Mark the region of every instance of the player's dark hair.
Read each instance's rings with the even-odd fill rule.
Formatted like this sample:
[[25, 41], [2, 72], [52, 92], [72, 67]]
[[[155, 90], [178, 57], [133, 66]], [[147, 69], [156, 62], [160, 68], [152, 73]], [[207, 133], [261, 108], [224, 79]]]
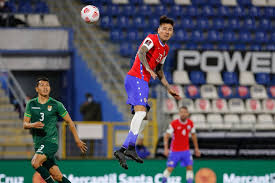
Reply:
[[49, 79], [46, 77], [40, 77], [36, 79], [36, 88], [38, 86], [40, 81], [45, 81], [49, 82]]
[[166, 24], [164, 23], [171, 24], [173, 27], [174, 25], [174, 20], [170, 18], [166, 17], [168, 16], [162, 15], [164, 16], [161, 16], [159, 21], [159, 25]]
[[188, 110], [187, 106], [182, 106], [178, 109], [184, 109], [188, 111]]

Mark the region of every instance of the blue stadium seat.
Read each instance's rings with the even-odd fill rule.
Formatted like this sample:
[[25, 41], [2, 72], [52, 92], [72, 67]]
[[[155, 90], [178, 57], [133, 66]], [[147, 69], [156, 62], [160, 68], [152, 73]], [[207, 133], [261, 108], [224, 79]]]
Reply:
[[129, 3], [133, 5], [139, 5], [143, 4], [143, 0], [129, 0]]
[[229, 20], [227, 26], [226, 27], [227, 29], [236, 30], [240, 29], [240, 23], [238, 19], [234, 18], [233, 18]]
[[220, 44], [218, 44], [218, 49], [223, 50], [229, 50], [230, 46], [228, 44], [222, 43]]
[[211, 6], [216, 7], [220, 7], [221, 5], [221, 1], [219, 0], [208, 0], [208, 2]]
[[119, 6], [115, 4], [109, 6], [110, 15], [115, 16], [119, 15]]
[[270, 83], [270, 74], [268, 73], [256, 73], [255, 76], [256, 81], [258, 84], [265, 85], [269, 85]]
[[193, 31], [191, 36], [193, 41], [196, 42], [202, 42], [204, 40], [203, 33], [204, 32], [196, 30], [194, 31]]
[[260, 51], [261, 49], [261, 45], [255, 44], [250, 44], [250, 50], [255, 51]]
[[200, 98], [200, 91], [198, 87], [199, 86], [192, 85], [190, 85], [184, 88], [185, 92], [185, 96], [188, 98], [195, 99]]
[[235, 17], [242, 18], [245, 16], [245, 9], [239, 6], [236, 6], [233, 10], [233, 14]]
[[110, 37], [111, 41], [118, 42], [125, 40], [124, 35], [123, 37], [123, 32], [119, 29], [114, 29], [110, 31]]
[[203, 16], [210, 17], [214, 16], [215, 15], [215, 11], [214, 8], [213, 8], [210, 6], [204, 6], [202, 12]]
[[134, 23], [133, 24], [136, 28], [141, 29], [145, 28], [147, 26], [145, 22], [143, 17], [139, 16], [138, 16], [134, 18]]
[[173, 5], [174, 4], [174, 0], [161, 0], [161, 3], [167, 5], [165, 6], [169, 5]]
[[124, 43], [120, 45], [120, 49], [119, 51], [121, 56], [128, 57], [132, 56], [134, 52], [133, 46], [129, 43]]
[[205, 18], [201, 18], [197, 20], [196, 28], [204, 30], [209, 28], [209, 24], [207, 19]]
[[154, 17], [150, 19], [149, 25], [151, 28], [151, 30], [154, 30], [158, 28], [159, 24], [159, 18], [156, 18]]
[[273, 74], [271, 75], [271, 79], [270, 83], [271, 85], [275, 85], [275, 74]]
[[273, 44], [267, 44], [266, 47], [267, 50], [270, 51], [275, 51], [275, 45]]
[[243, 51], [247, 49], [246, 48], [245, 44], [235, 44], [234, 47], [235, 50]]
[[193, 6], [188, 6], [187, 8], [187, 12], [189, 16], [194, 17], [199, 16], [199, 12], [197, 7]]
[[252, 6], [251, 0], [237, 0], [239, 6], [249, 7]]
[[190, 40], [189, 39], [187, 32], [183, 30], [179, 30], [175, 32], [177, 33], [172, 37], [175, 37], [176, 40], [180, 42], [186, 41]]
[[33, 13], [33, 10], [31, 4], [28, 2], [24, 2], [26, 3], [19, 3], [18, 8], [18, 10], [16, 10], [20, 13]]
[[235, 33], [230, 31], [226, 31], [228, 32], [224, 32], [222, 36], [222, 38], [225, 42], [229, 43], [237, 41], [237, 37]]
[[191, 18], [183, 18], [182, 20], [182, 24], [183, 28], [188, 29], [193, 29], [195, 27], [194, 20], [193, 22]]
[[150, 16], [152, 11], [153, 11], [151, 7], [152, 6], [145, 5], [143, 5], [139, 7], [139, 15], [144, 16]]
[[136, 7], [129, 4], [127, 5], [125, 5], [121, 10], [120, 14], [122, 15], [129, 16], [127, 17], [134, 16], [132, 17], [136, 16], [137, 12], [137, 8], [134, 8]]
[[236, 72], [224, 72], [222, 74], [223, 76], [223, 80], [226, 85], [238, 85], [238, 77]]
[[190, 74], [190, 80], [192, 84], [199, 85], [204, 84], [206, 83], [204, 73], [200, 71], [191, 71]]
[[112, 18], [108, 16], [103, 16], [105, 17], [100, 18], [100, 24], [101, 28], [106, 29], [110, 29], [112, 25]]
[[256, 29], [256, 25], [255, 20], [250, 18], [246, 18], [244, 21], [242, 28], [243, 29], [251, 31], [251, 30], [255, 30]]
[[230, 15], [230, 9], [226, 6], [220, 6], [218, 9], [218, 14], [221, 16], [225, 17], [229, 17]]
[[11, 1], [7, 1], [6, 4], [9, 9], [10, 9], [11, 13], [15, 13], [16, 11], [16, 7], [15, 3]]
[[250, 32], [240, 32], [239, 35], [239, 40], [243, 43], [248, 43], [252, 40]]
[[211, 42], [219, 42], [221, 39], [221, 35], [219, 31], [216, 31], [212, 30], [208, 32], [207, 36], [207, 40]]
[[270, 36], [270, 43], [274, 43], [275, 41], [275, 32], [273, 32]]
[[261, 12], [260, 8], [253, 6], [249, 8], [248, 11], [248, 17], [255, 18], [259, 18], [261, 15], [260, 11]]
[[190, 50], [194, 50], [198, 49], [198, 44], [192, 42], [188, 42], [186, 45], [186, 48]]
[[271, 30], [271, 23], [269, 19], [261, 18], [259, 23], [258, 28], [260, 30], [265, 30], [266, 31]]
[[229, 99], [234, 98], [235, 96], [235, 91], [232, 87], [225, 85], [221, 85], [223, 86], [219, 86], [218, 89], [218, 94], [220, 98]]
[[123, 29], [124, 28], [131, 27], [131, 24], [128, 17], [124, 16], [119, 16], [117, 20], [117, 22], [114, 26], [114, 27]]
[[173, 6], [171, 11], [174, 16], [177, 17], [178, 17], [182, 16], [183, 10], [183, 8], [182, 7], [178, 5], [175, 5]]
[[37, 13], [49, 13], [49, 9], [46, 3], [42, 1], [39, 2], [38, 2], [35, 4], [35, 8], [34, 12]]
[[204, 0], [192, 0], [192, 4], [196, 6], [203, 6], [208, 5], [208, 2]]
[[127, 34], [127, 40], [134, 42], [136, 42], [138, 39], [138, 33], [135, 31], [128, 31]]
[[266, 43], [268, 41], [267, 36], [265, 33], [266, 32], [256, 32], [255, 37], [255, 42], [260, 43]]
[[214, 19], [213, 20], [211, 28], [213, 29], [222, 30], [225, 28], [225, 24], [223, 19], [219, 18], [216, 18]]
[[237, 99], [238, 98], [245, 99], [250, 98], [250, 94], [249, 90], [247, 86], [237, 86], [235, 89]]
[[166, 7], [167, 6], [161, 5], [159, 5], [155, 7], [154, 16], [158, 16], [157, 17], [167, 14], [168, 10]]
[[207, 44], [202, 44], [201, 47], [203, 50], [213, 50], [214, 49], [214, 45], [209, 43], [205, 43]]
[[275, 14], [275, 11], [273, 7], [265, 7], [264, 10], [264, 16], [268, 18], [274, 18]]

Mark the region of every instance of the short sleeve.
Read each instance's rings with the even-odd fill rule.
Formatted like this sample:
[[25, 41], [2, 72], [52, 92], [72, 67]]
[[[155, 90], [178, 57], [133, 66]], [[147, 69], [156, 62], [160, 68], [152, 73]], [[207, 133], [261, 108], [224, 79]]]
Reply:
[[148, 49], [149, 51], [154, 45], [153, 40], [149, 37], [147, 37], [143, 42], [142, 46], [143, 45], [146, 46]]
[[31, 112], [30, 108], [31, 110], [30, 103], [29, 101], [26, 105], [26, 107], [25, 111], [24, 116], [29, 117], [31, 117]]
[[61, 102], [58, 102], [58, 107], [57, 111], [58, 109], [58, 114], [62, 117], [63, 117], [68, 113], [64, 106]]
[[191, 133], [196, 133], [196, 129], [194, 125], [193, 121], [191, 121]]
[[169, 133], [171, 136], [173, 134], [174, 130], [171, 124], [170, 124], [167, 130], [166, 129], [166, 133]]

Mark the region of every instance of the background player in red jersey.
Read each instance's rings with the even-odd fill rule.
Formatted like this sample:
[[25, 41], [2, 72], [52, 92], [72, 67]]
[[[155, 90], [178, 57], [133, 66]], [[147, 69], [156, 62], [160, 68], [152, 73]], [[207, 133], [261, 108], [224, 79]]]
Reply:
[[[183, 106], [179, 109], [179, 114], [180, 118], [175, 120], [170, 123], [169, 128], [168, 128], [164, 137], [164, 154], [169, 157], [168, 158], [167, 163], [167, 167], [164, 172], [162, 182], [166, 183], [168, 178], [172, 172], [179, 162], [180, 162], [181, 166], [186, 167], [186, 177], [187, 183], [193, 183], [193, 176], [194, 178], [192, 167], [193, 163], [193, 159], [189, 149], [189, 133], [191, 133], [195, 151], [195, 156], [200, 157], [200, 153], [198, 145], [197, 138], [195, 132], [195, 128], [193, 123], [189, 118], [189, 113], [187, 107]], [[173, 136], [170, 149], [170, 153], [169, 154], [168, 141], [171, 135], [173, 135]]]
[[160, 23], [157, 34], [149, 34], [145, 39], [140, 46], [133, 65], [131, 69], [128, 73], [125, 79], [125, 87], [128, 97], [127, 104], [132, 105], [132, 112], [134, 115], [131, 121], [130, 130], [128, 135], [120, 149], [114, 152], [114, 156], [119, 160], [120, 164], [123, 168], [128, 169], [126, 162], [125, 156], [129, 157], [140, 163], [143, 163], [143, 161], [137, 154], [135, 148], [136, 140], [138, 135], [142, 130], [142, 122], [150, 108], [148, 104], [148, 100], [149, 88], [148, 83], [151, 77], [155, 79], [158, 77], [167, 90], [175, 99], [180, 100], [181, 98], [171, 87], [167, 81], [164, 74], [163, 69], [163, 65], [167, 56], [169, 49], [168, 45], [166, 44], [173, 34], [174, 21], [166, 16], [162, 16], [160, 19]]

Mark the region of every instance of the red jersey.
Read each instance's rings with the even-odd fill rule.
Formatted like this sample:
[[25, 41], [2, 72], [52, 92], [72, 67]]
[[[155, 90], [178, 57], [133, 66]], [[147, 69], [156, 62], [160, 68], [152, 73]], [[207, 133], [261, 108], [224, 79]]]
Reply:
[[171, 146], [170, 150], [174, 152], [177, 151], [182, 151], [189, 150], [189, 133], [195, 133], [195, 130], [193, 122], [189, 119], [188, 119], [184, 122], [183, 122], [179, 119], [177, 119], [171, 122], [167, 131], [167, 133], [171, 134], [172, 135], [173, 133], [172, 143], [171, 141]]
[[[155, 69], [158, 64], [164, 64], [164, 63], [169, 51], [169, 48], [167, 44], [164, 45], [161, 41], [158, 36], [158, 34], [149, 34], [144, 40], [140, 46], [139, 48], [144, 45], [147, 47], [149, 51], [147, 52], [146, 57], [148, 64], [152, 70], [156, 70]], [[135, 59], [135, 60], [133, 65], [131, 69], [128, 73], [130, 75], [144, 80], [148, 82], [150, 82], [149, 81], [151, 77], [150, 73], [146, 70], [139, 58], [137, 53]]]

